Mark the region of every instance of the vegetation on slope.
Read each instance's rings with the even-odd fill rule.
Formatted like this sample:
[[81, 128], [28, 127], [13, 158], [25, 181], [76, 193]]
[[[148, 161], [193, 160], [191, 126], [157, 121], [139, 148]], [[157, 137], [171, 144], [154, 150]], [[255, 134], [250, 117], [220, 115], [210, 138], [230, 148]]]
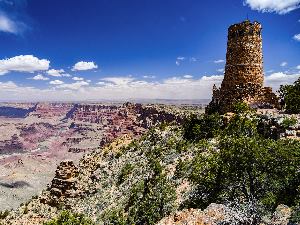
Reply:
[[[78, 185], [86, 194], [81, 198], [67, 199], [61, 209], [53, 210], [35, 200], [28, 205], [29, 211], [26, 218], [32, 217], [33, 212], [50, 219], [55, 213], [58, 218], [48, 222], [54, 225], [67, 223], [81, 216], [86, 221], [89, 217], [95, 224], [155, 224], [164, 217], [178, 210], [192, 207], [204, 209], [211, 203], [220, 203], [242, 212], [243, 217], [233, 218], [232, 224], [257, 224], [270, 215], [279, 204], [285, 204], [294, 209], [290, 222], [299, 222], [300, 186], [300, 142], [287, 139], [280, 139], [272, 133], [272, 121], [258, 115], [241, 103], [236, 105], [235, 114], [224, 116], [216, 114], [212, 115], [192, 116], [183, 126], [169, 125], [163, 125], [152, 129], [140, 139], [118, 148], [110, 151], [96, 151], [85, 156], [80, 162], [79, 169]], [[285, 121], [280, 129], [284, 129], [293, 125], [295, 121]], [[66, 209], [73, 213], [65, 213]], [[10, 214], [8, 219], [14, 219]]]
[[284, 104], [284, 107], [288, 113], [300, 113], [300, 77], [298, 80], [293, 83], [295, 84], [289, 85], [281, 85], [280, 89], [279, 90], [280, 97], [282, 100]]
[[43, 224], [46, 225], [93, 225], [94, 223], [89, 219], [84, 216], [85, 215], [74, 213], [76, 214], [73, 214], [67, 211], [62, 211], [58, 217], [52, 220], [45, 223]]

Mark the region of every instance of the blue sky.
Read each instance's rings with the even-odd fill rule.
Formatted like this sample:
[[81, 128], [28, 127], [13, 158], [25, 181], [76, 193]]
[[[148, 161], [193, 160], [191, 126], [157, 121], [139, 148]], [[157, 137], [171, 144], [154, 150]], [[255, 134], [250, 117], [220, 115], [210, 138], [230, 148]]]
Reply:
[[64, 0], [0, 0], [0, 100], [87, 100], [110, 99], [150, 98], [200, 99], [210, 98], [212, 85], [222, 82], [226, 47], [227, 29], [231, 24], [241, 22], [247, 18], [261, 22], [263, 27], [263, 39], [265, 82], [275, 89], [282, 83], [292, 83], [300, 74], [300, 0], [214, 0], [210, 1], [186, 0], [80, 0], [73, 1]]

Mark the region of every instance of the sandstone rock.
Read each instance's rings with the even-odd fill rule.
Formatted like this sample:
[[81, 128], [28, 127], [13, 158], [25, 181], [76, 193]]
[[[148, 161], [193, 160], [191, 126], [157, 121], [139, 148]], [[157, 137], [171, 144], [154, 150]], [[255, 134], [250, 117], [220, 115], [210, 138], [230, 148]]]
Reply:
[[273, 215], [271, 222], [272, 225], [287, 225], [289, 223], [289, 219], [291, 215], [292, 211], [288, 206], [284, 205], [279, 205], [276, 209], [275, 213]]
[[65, 198], [71, 198], [76, 197], [81, 194], [78, 190], [77, 186], [77, 182], [78, 170], [73, 161], [69, 160], [66, 160], [61, 162], [56, 171], [56, 174], [51, 183], [51, 185], [49, 188], [49, 195], [41, 197], [41, 201], [42, 203], [46, 203], [50, 205], [56, 205], [60, 203], [58, 202], [64, 201]]

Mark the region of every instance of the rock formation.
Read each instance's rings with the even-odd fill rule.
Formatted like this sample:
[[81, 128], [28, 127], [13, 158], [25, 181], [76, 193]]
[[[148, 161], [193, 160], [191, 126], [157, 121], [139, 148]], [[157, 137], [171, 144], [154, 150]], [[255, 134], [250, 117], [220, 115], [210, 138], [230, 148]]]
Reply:
[[228, 36], [226, 60], [225, 72], [224, 79], [219, 90], [214, 84], [212, 100], [207, 108], [207, 112], [212, 112], [216, 111], [223, 113], [231, 111], [234, 103], [241, 101], [248, 103], [250, 106], [259, 108], [270, 107], [278, 107], [278, 100], [270, 87], [263, 87], [264, 76], [263, 71], [262, 37], [261, 33], [262, 27], [260, 23], [256, 22], [251, 23], [248, 19], [241, 23], [233, 25], [228, 28]]
[[261, 221], [259, 222], [255, 220], [255, 217], [251, 218], [250, 214], [247, 217], [245, 213], [229, 207], [222, 204], [218, 204], [212, 203], [205, 210], [195, 209], [184, 209], [183, 211], [179, 211], [168, 216], [159, 221], [156, 225], [182, 225], [186, 224], [201, 225], [208, 225], [231, 224], [249, 224], [272, 225], [286, 225], [290, 224], [289, 219], [291, 215], [291, 209], [284, 205], [280, 205], [276, 208], [276, 212], [272, 216], [271, 218], [265, 218], [265, 221]]
[[57, 167], [56, 174], [52, 181], [51, 185], [49, 188], [50, 195], [49, 196], [45, 196], [40, 200], [44, 203], [55, 206], [61, 201], [62, 201], [66, 198], [70, 198], [75, 197], [79, 195], [79, 193], [77, 189], [77, 182], [78, 170], [77, 168], [71, 160], [66, 160], [61, 162], [59, 166]]

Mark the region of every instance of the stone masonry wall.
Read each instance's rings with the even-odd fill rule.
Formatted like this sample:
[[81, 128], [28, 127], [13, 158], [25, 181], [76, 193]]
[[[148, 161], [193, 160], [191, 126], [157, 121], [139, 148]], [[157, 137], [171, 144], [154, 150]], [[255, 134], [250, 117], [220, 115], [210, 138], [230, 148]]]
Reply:
[[262, 37], [261, 33], [262, 27], [260, 23], [256, 22], [251, 23], [248, 19], [241, 23], [232, 25], [228, 29], [228, 38], [225, 71], [224, 79], [219, 90], [214, 85], [213, 94], [213, 98], [207, 109], [208, 112], [213, 111], [219, 111], [221, 114], [232, 110], [232, 106], [239, 101], [243, 101], [252, 106], [259, 107], [277, 107], [278, 103], [277, 96], [273, 93], [271, 88], [264, 88], [263, 83], [264, 79], [263, 68]]

